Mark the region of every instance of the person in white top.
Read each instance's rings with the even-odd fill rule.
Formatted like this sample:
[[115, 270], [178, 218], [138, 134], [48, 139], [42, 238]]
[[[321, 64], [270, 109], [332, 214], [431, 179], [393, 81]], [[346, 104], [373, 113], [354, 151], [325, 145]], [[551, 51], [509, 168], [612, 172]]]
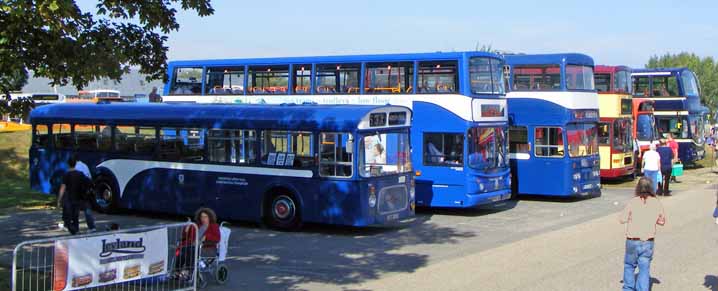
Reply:
[[642, 171], [645, 177], [650, 178], [652, 182], [652, 186], [655, 194], [658, 187], [658, 175], [661, 169], [660, 162], [660, 156], [656, 150], [656, 145], [653, 143], [651, 143], [648, 151], [644, 152], [642, 159], [643, 166], [642, 167]]

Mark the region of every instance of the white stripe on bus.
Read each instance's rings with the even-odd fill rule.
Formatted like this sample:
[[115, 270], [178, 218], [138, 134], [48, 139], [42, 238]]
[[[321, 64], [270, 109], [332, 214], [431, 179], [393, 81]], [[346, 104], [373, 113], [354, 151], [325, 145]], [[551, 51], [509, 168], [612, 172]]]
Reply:
[[[312, 170], [299, 170], [275, 168], [247, 167], [223, 165], [186, 163], [137, 160], [115, 159], [105, 161], [98, 165], [97, 168], [104, 167], [110, 170], [116, 177], [119, 188], [119, 193], [121, 197], [128, 182], [135, 176], [143, 171], [151, 169], [161, 169], [184, 170], [210, 172], [233, 174], [241, 174], [262, 175], [288, 177], [309, 178], [313, 177]], [[175, 183], [178, 181], [164, 181], [162, 182]]]
[[533, 91], [515, 91], [507, 93], [506, 98], [526, 98], [544, 100], [561, 106], [568, 109], [599, 109], [598, 93], [594, 92], [565, 92], [547, 91], [543, 92]]
[[509, 153], [508, 158], [509, 156], [509, 159], [528, 160], [530, 159], [530, 154], [528, 153]]
[[300, 104], [307, 102], [314, 102], [318, 104], [348, 104], [371, 105], [399, 105], [413, 109], [413, 102], [418, 101], [437, 105], [451, 112], [468, 121], [508, 121], [507, 113], [504, 109], [504, 115], [499, 117], [481, 117], [479, 112], [475, 112], [474, 105], [481, 107], [480, 103], [502, 105], [505, 109], [506, 99], [481, 99], [479, 104], [474, 98], [458, 94], [387, 94], [385, 95], [202, 95], [175, 95], [163, 96], [163, 102], [227, 103], [270, 104], [293, 103]]

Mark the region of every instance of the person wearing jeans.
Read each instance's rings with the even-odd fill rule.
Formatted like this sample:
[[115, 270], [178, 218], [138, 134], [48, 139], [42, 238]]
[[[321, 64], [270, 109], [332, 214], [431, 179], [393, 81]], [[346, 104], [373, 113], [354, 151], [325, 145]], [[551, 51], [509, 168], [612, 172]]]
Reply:
[[652, 189], [654, 194], [656, 193], [658, 186], [658, 174], [661, 169], [661, 160], [660, 156], [656, 150], [656, 145], [653, 143], [651, 143], [648, 151], [643, 154], [642, 161], [643, 164], [642, 169], [644, 176], [650, 178], [652, 185]]
[[661, 185], [662, 187], [656, 193], [665, 196], [671, 196], [670, 192], [669, 187], [671, 179], [672, 169], [672, 162], [674, 158], [672, 149], [668, 146], [665, 139], [660, 139], [660, 146], [655, 150], [659, 153], [660, 159], [660, 165], [662, 177]]
[[[643, 291], [650, 290], [650, 266], [654, 253], [656, 229], [656, 225], [665, 225], [666, 219], [665, 213], [662, 205], [656, 197], [652, 187], [653, 182], [647, 177], [642, 177], [638, 182], [635, 192], [635, 197], [629, 201], [620, 216], [620, 223], [626, 225], [625, 235], [626, 234], [624, 263], [623, 286], [624, 291], [632, 290]], [[634, 274], [638, 267], [638, 275]]]

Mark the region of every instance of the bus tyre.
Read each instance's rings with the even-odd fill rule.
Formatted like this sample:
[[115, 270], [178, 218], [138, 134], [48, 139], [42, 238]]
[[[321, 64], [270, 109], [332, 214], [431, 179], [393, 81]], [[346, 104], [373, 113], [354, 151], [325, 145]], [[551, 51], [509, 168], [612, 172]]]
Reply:
[[294, 230], [300, 227], [301, 223], [301, 220], [298, 201], [291, 194], [279, 193], [271, 196], [266, 205], [265, 214], [266, 223], [267, 223], [269, 227], [281, 230]]
[[114, 213], [118, 211], [118, 207], [119, 191], [116, 182], [111, 178], [104, 175], [100, 175], [94, 182], [94, 198], [92, 202], [95, 209], [101, 212], [106, 213]]

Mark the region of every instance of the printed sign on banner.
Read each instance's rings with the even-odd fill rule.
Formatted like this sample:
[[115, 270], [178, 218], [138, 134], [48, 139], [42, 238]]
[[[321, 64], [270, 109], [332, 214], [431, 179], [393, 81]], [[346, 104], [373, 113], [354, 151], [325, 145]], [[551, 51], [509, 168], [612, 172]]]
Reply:
[[163, 228], [146, 232], [110, 234], [102, 236], [62, 240], [55, 242], [55, 266], [54, 291], [75, 290], [113, 284], [167, 274], [168, 256], [167, 228]]

